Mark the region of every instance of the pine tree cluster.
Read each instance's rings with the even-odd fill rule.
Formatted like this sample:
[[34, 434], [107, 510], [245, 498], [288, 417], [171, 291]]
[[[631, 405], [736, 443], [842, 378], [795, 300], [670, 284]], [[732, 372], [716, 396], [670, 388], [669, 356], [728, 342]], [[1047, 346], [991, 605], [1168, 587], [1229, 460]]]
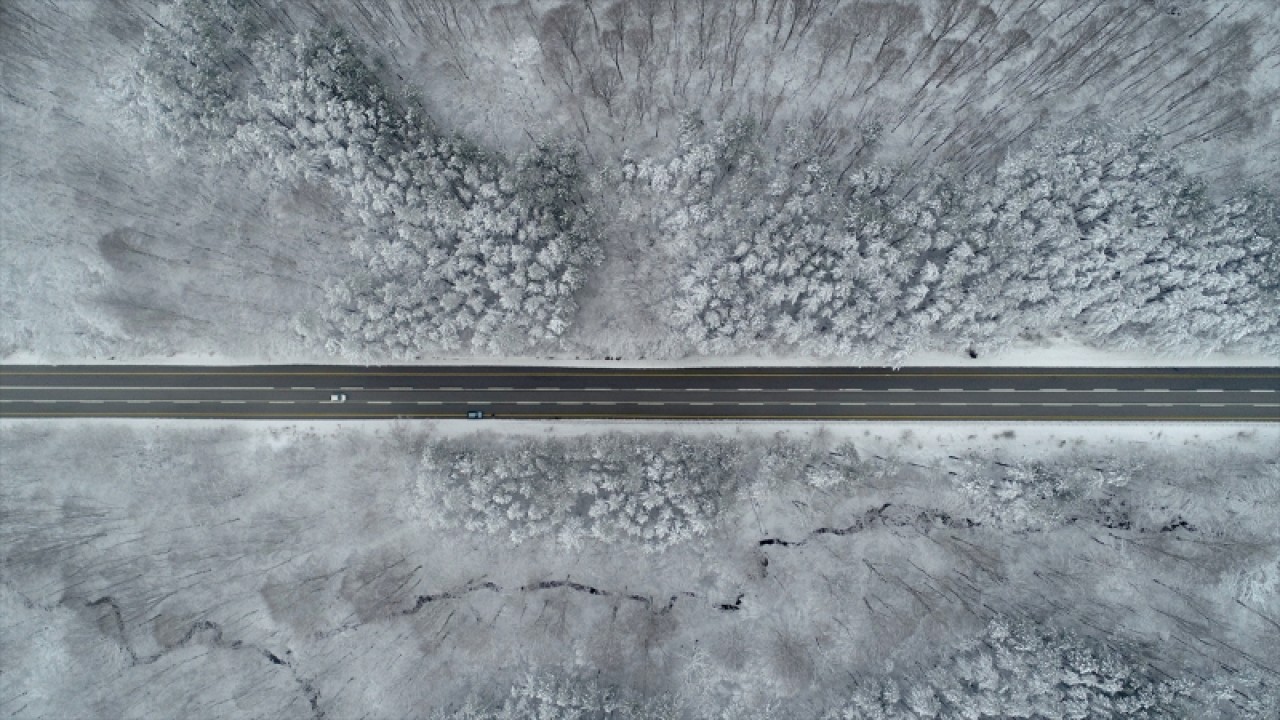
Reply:
[[327, 309], [329, 350], [349, 356], [411, 357], [434, 351], [468, 350], [480, 353], [516, 353], [553, 346], [569, 326], [577, 306], [574, 296], [597, 252], [580, 195], [581, 173], [575, 149], [560, 142], [542, 141], [512, 164], [462, 138], [438, 132], [413, 97], [393, 95], [350, 37], [337, 30], [308, 30], [288, 36], [269, 29], [274, 24], [246, 0], [185, 0], [174, 7], [163, 31], [152, 33], [136, 86], [136, 101], [161, 131], [181, 143], [222, 158], [248, 162], [271, 179], [325, 185], [345, 201], [345, 210], [358, 232], [351, 249], [364, 268], [357, 276], [335, 279]]
[[651, 436], [608, 434], [569, 440], [522, 440], [509, 447], [506, 443], [471, 444], [460, 441], [439, 441], [425, 448], [415, 491], [415, 505], [422, 516], [442, 526], [505, 536], [515, 543], [541, 538], [551, 538], [568, 548], [578, 548], [586, 539], [607, 543], [634, 543], [653, 553], [706, 534], [720, 518], [722, 511], [735, 503], [742, 473], [742, 449], [730, 441], [690, 438], [671, 435]]
[[937, 174], [919, 176], [871, 166], [838, 176], [827, 167], [810, 138], [796, 131], [778, 152], [766, 152], [749, 121], [732, 122], [710, 133], [690, 118], [678, 150], [671, 158], [624, 159], [614, 176], [625, 222], [655, 237], [671, 268], [688, 268], [676, 281], [665, 312], [674, 330], [700, 353], [721, 354], [766, 350], [825, 355], [901, 357], [919, 349], [994, 349], [1020, 338], [1062, 334], [1099, 345], [1197, 353], [1241, 345], [1272, 352], [1280, 346], [1280, 203], [1260, 190], [1218, 203], [1209, 199], [1207, 189], [1159, 147], [1153, 132], [1045, 135], [1034, 147], [1007, 157], [991, 181]]

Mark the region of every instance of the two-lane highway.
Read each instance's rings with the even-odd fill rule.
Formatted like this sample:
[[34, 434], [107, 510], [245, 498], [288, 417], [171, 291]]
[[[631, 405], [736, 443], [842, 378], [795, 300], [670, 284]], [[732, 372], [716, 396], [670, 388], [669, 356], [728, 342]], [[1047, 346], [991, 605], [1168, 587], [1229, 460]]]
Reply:
[[302, 419], [465, 418], [470, 410], [501, 419], [555, 419], [984, 421], [1280, 421], [1280, 368], [1118, 368], [1096, 369], [1038, 368], [717, 368], [649, 369], [535, 367], [321, 366], [180, 367], [176, 366], [0, 366], [0, 417], [154, 417], [159, 418]]

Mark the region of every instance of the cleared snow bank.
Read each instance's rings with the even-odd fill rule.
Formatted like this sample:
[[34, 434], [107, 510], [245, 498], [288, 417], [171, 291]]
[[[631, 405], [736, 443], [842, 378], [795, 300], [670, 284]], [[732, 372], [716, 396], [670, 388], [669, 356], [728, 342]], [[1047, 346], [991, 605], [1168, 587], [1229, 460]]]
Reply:
[[[476, 365], [627, 368], [715, 367], [885, 367], [883, 363], [866, 362], [847, 358], [818, 358], [799, 356], [761, 356], [741, 355], [671, 359], [628, 358], [606, 359], [601, 357], [558, 355], [498, 357], [472, 356], [443, 356], [404, 361], [391, 360], [359, 363], [321, 353], [293, 355], [289, 357], [251, 358], [199, 353], [177, 353], [159, 356], [100, 356], [80, 358], [55, 357], [36, 351], [21, 351], [2, 358], [4, 363], [54, 365], [95, 364], [198, 365], [225, 366], [256, 364], [348, 364], [440, 366]], [[962, 350], [952, 353], [929, 351], [914, 354], [900, 362], [900, 367], [946, 366], [960, 367], [1280, 367], [1280, 358], [1259, 353], [1216, 353], [1194, 356], [1172, 356], [1136, 350], [1114, 350], [1095, 348], [1067, 338], [1039, 344], [1020, 344], [999, 352], [971, 358]]]

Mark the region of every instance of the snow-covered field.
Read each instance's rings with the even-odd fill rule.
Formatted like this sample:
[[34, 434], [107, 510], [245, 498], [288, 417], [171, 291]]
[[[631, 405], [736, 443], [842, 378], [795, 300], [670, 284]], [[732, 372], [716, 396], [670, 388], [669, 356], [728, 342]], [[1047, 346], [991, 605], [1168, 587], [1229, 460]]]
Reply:
[[[1163, 697], [1162, 713], [1265, 718], [1278, 693], [1271, 648], [1280, 642], [1280, 549], [1274, 532], [1278, 457], [1274, 431], [1213, 429], [1156, 434], [1136, 429], [1108, 437], [1018, 429], [1016, 439], [921, 428], [774, 434], [722, 428], [713, 435], [742, 449], [737, 460], [701, 479], [737, 488], [699, 534], [657, 553], [642, 539], [567, 540], [563, 531], [514, 544], [503, 529], [464, 531], [450, 508], [423, 501], [437, 492], [460, 498], [480, 487], [421, 464], [426, 446], [485, 458], [514, 441], [543, 478], [532, 491], [551, 501], [591, 476], [545, 464], [560, 440], [402, 423], [343, 425], [8, 421], [0, 428], [3, 642], [0, 708], [12, 717], [341, 717], [446, 715], [470, 697], [483, 709], [591, 701], [592, 686], [634, 709], [664, 703], [684, 717], [813, 717], [861, 702], [901, 708], [881, 687], [893, 682], [904, 700], [928, 693], [949, 708], [946, 691], [984, 661], [972, 648], [1000, 646], [1006, 624], [1027, 634], [972, 696], [1006, 714], [1021, 701], [1060, 717], [1070, 696], [1099, 712], [1127, 695]], [[678, 465], [656, 465], [666, 443], [707, 443], [710, 439], [647, 433], [622, 440], [660, 453], [635, 469], [676, 479]], [[616, 510], [593, 516], [595, 523], [623, 523]], [[1189, 683], [1171, 695], [1170, 678]]]

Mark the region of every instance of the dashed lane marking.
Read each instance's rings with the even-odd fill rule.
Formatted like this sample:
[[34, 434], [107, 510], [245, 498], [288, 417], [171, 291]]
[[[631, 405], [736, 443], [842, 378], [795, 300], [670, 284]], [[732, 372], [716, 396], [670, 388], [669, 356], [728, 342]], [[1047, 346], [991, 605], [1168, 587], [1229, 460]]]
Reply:
[[184, 391], [273, 391], [279, 388], [267, 386], [137, 386], [131, 385], [113, 386], [57, 385], [0, 385], [0, 391], [27, 390], [78, 390], [101, 391]]

